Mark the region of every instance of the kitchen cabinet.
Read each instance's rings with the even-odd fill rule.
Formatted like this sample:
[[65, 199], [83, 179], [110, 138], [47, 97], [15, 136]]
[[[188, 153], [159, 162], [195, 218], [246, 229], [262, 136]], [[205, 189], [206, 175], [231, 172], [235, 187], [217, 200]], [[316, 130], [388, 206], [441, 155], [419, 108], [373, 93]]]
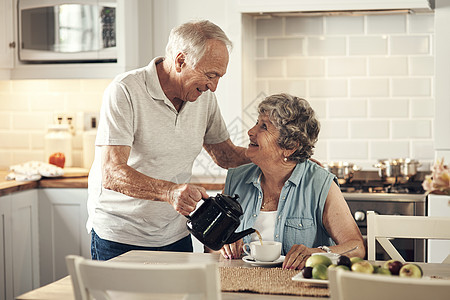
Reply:
[[47, 188], [38, 190], [39, 196], [39, 225], [40, 247], [40, 282], [42, 286], [64, 277], [68, 274], [65, 261], [65, 256], [71, 254], [79, 255], [90, 259], [90, 235], [86, 232], [85, 225], [88, 217], [87, 208], [87, 203], [88, 193], [86, 188]]
[[[13, 68], [14, 54], [14, 36], [13, 21], [13, 0], [0, 0], [0, 71], [4, 68], [4, 72], [10, 72], [7, 70]], [[0, 78], [2, 77], [2, 73], [0, 72]]]
[[7, 195], [0, 198], [0, 215], [1, 219], [0, 226], [0, 292], [0, 299], [4, 299], [8, 300], [33, 289], [39, 287], [39, 262], [38, 229], [37, 190], [28, 190]]
[[240, 9], [243, 12], [273, 12], [316, 11], [334, 11], [357, 10], [379, 10], [402, 9], [406, 9], [431, 11], [433, 7], [434, 1], [426, 0], [343, 0], [339, 1], [331, 0], [312, 0], [308, 1], [288, 0], [238, 0]]

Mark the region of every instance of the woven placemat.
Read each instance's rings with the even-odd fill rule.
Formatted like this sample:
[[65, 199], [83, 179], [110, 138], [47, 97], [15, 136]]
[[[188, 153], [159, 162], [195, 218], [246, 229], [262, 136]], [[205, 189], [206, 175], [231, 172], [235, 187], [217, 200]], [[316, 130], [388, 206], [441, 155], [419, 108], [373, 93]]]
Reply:
[[309, 284], [292, 280], [292, 277], [299, 273], [299, 270], [288, 270], [280, 268], [268, 268], [256, 267], [252, 268], [238, 267], [220, 267], [221, 286], [223, 292], [250, 292], [264, 294], [273, 294], [294, 295], [316, 297], [330, 297], [329, 289], [325, 287], [314, 286]]

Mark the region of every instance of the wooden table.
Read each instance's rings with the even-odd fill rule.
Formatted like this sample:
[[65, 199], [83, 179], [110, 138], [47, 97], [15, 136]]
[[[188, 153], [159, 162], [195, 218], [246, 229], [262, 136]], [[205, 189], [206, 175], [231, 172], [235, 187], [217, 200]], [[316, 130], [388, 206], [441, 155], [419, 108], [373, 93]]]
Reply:
[[[241, 260], [229, 260], [223, 259], [219, 254], [193, 253], [163, 252], [142, 251], [131, 251], [113, 259], [115, 261], [140, 263], [144, 264], [149, 263], [178, 263], [176, 264], [207, 262], [218, 262], [219, 266], [240, 267], [252, 267]], [[36, 300], [40, 299], [53, 300], [73, 300], [74, 297], [70, 275], [50, 284], [24, 294], [16, 298], [18, 300]], [[321, 298], [311, 297], [288, 296], [282, 295], [267, 295], [247, 293], [236, 293], [222, 292], [223, 299], [235, 299], [248, 300], [252, 299], [259, 300], [264, 299], [268, 300], [287, 299], [301, 299], [316, 300]], [[424, 272], [424, 276], [429, 276], [433, 275], [450, 278], [450, 264], [438, 264], [418, 263], [422, 268]]]

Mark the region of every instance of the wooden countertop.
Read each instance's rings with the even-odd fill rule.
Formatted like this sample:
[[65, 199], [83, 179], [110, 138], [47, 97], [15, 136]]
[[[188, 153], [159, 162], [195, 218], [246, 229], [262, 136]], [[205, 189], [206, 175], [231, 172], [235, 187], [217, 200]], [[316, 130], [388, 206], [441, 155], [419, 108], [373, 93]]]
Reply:
[[[19, 182], [14, 180], [8, 181], [5, 178], [8, 173], [7, 171], [0, 171], [0, 196], [2, 196], [16, 192], [38, 188], [88, 188], [88, 170], [79, 168], [67, 168], [68, 172], [63, 177], [51, 178], [45, 178], [38, 181]], [[191, 183], [199, 185], [203, 187], [207, 190], [222, 190], [225, 182], [225, 177], [221, 176], [193, 176]]]

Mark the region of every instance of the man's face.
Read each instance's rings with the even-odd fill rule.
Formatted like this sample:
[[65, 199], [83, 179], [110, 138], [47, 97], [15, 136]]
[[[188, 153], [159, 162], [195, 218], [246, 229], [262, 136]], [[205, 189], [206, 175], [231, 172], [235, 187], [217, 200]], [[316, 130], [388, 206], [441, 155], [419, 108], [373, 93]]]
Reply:
[[209, 40], [207, 43], [207, 49], [204, 55], [194, 68], [188, 64], [182, 66], [179, 74], [180, 76], [181, 89], [180, 94], [180, 99], [184, 101], [194, 102], [201, 94], [209, 89], [213, 92], [216, 90], [220, 78], [225, 75], [229, 59], [228, 51], [224, 43], [216, 40]]

